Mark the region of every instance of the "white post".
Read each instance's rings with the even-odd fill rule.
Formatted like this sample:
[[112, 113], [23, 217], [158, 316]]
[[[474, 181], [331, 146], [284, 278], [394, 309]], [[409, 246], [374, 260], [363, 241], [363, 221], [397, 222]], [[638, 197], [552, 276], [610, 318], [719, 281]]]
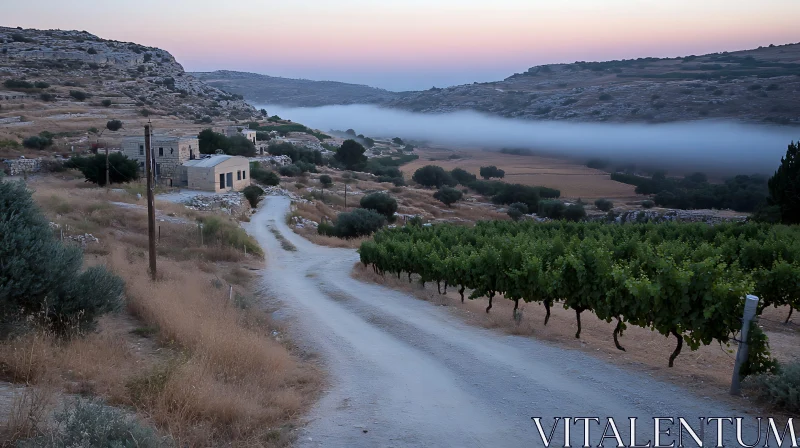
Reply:
[[229, 287], [229, 302], [232, 302], [233, 298], [233, 288], [231, 284]]
[[740, 395], [740, 370], [742, 365], [748, 359], [748, 340], [750, 324], [756, 313], [758, 304], [760, 299], [756, 296], [752, 295], [747, 295], [745, 299], [745, 304], [742, 322], [742, 328], [740, 334], [740, 340], [737, 352], [730, 390], [730, 395]]

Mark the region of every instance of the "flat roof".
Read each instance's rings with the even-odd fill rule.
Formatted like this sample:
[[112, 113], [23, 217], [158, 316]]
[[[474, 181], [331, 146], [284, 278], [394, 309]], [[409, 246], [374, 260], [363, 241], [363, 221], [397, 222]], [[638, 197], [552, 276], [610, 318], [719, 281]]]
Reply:
[[229, 155], [214, 155], [207, 158], [203, 158], [191, 160], [184, 162], [183, 166], [202, 167], [213, 167], [217, 165], [234, 157]]

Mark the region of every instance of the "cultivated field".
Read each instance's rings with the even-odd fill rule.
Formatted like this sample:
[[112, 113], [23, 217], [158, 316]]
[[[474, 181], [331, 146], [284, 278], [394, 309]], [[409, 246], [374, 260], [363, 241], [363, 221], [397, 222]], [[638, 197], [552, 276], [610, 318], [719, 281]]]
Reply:
[[570, 160], [539, 156], [527, 156], [515, 155], [471, 149], [451, 149], [440, 147], [424, 147], [416, 150], [420, 158], [401, 167], [407, 178], [411, 177], [416, 169], [426, 165], [437, 165], [449, 170], [458, 167], [477, 175], [481, 166], [494, 165], [505, 171], [505, 182], [536, 186], [541, 186], [560, 189], [562, 198], [571, 199], [581, 198], [585, 200], [603, 198], [619, 200], [636, 200], [635, 187], [610, 180], [608, 173], [586, 167]]

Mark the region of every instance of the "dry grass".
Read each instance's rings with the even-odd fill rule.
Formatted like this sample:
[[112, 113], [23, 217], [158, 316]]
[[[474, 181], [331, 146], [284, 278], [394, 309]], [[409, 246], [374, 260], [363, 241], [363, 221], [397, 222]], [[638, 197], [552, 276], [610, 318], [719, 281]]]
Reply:
[[[140, 378], [133, 389], [132, 402], [179, 440], [192, 446], [205, 445], [216, 440], [258, 440], [297, 417], [307, 403], [308, 392], [317, 385], [315, 372], [300, 365], [284, 347], [270, 337], [268, 325], [238, 309], [228, 299], [228, 290], [211, 287], [212, 276], [184, 269], [177, 262], [162, 262], [160, 269], [162, 279], [154, 283], [148, 281], [144, 262], [136, 260], [132, 262], [119, 251], [112, 256], [114, 270], [128, 280], [129, 310], [144, 322], [159, 329], [158, 337], [163, 344], [184, 350], [184, 358], [164, 370], [149, 373]], [[160, 374], [165, 378], [148, 383], [148, 377]]]
[[[719, 399], [729, 400], [728, 389], [730, 385], [736, 346], [727, 347], [716, 345], [702, 346], [698, 351], [691, 351], [685, 346], [672, 368], [667, 367], [668, 358], [675, 346], [675, 339], [663, 336], [656, 332], [630, 325], [620, 338], [620, 343], [627, 351], [621, 351], [615, 348], [612, 337], [616, 322], [608, 323], [597, 318], [590, 312], [582, 313], [582, 330], [580, 339], [574, 338], [577, 328], [574, 310], [565, 310], [559, 303], [551, 307], [551, 317], [547, 326], [543, 325], [545, 310], [542, 305], [534, 303], [519, 303], [523, 318], [517, 323], [513, 318], [513, 302], [498, 296], [493, 300], [493, 307], [490, 313], [484, 312], [489, 300], [485, 298], [469, 300], [462, 304], [456, 289], [451, 286], [444, 295], [438, 294], [436, 283], [429, 283], [423, 288], [413, 275], [414, 283], [409, 283], [404, 275], [401, 279], [388, 275], [383, 277], [358, 262], [351, 273], [353, 277], [363, 281], [373, 282], [409, 293], [422, 300], [449, 307], [452, 312], [472, 324], [501, 331], [508, 334], [533, 337], [566, 348], [580, 350], [607, 361], [618, 364], [626, 368], [656, 375], [665, 380], [693, 389], [704, 396], [712, 395]], [[797, 359], [800, 355], [800, 327], [796, 324], [787, 326], [771, 324], [764, 320], [764, 327], [769, 337], [772, 353], [780, 360]], [[765, 310], [764, 318], [782, 322], [789, 310]]]
[[[589, 168], [573, 161], [541, 156], [522, 156], [470, 149], [420, 148], [415, 151], [420, 155], [419, 159], [403, 165], [401, 169], [409, 180], [417, 168], [427, 165], [438, 165], [449, 171], [458, 166], [478, 176], [480, 166], [496, 165], [507, 173], [503, 181], [527, 185], [542, 186], [559, 189], [563, 198], [572, 198], [595, 199], [599, 198], [618, 199], [635, 198], [634, 186], [612, 181], [607, 173]], [[455, 159], [447, 158], [455, 153], [461, 158]]]
[[[34, 179], [35, 198], [50, 219], [68, 228], [67, 234], [90, 232], [101, 240], [86, 247], [86, 265], [105, 264], [126, 281], [127, 310], [119, 315], [102, 318], [96, 332], [64, 341], [44, 332], [33, 331], [0, 344], [0, 371], [2, 379], [28, 385], [10, 412], [3, 434], [19, 440], [39, 430], [57, 400], [43, 401], [44, 393], [52, 388], [52, 396], [75, 394], [101, 397], [109, 403], [134, 406], [142, 417], [184, 446], [286, 446], [292, 439], [292, 425], [316, 396], [320, 375], [316, 368], [298, 359], [288, 346], [271, 338], [272, 330], [277, 329], [257, 306], [250, 290], [253, 275], [240, 265], [263, 266], [263, 260], [231, 247], [200, 244], [196, 226], [190, 224], [159, 222], [161, 238], [158, 244], [159, 281], [152, 283], [147, 276], [147, 225], [144, 211], [109, 205], [109, 201], [136, 202], [132, 195], [84, 186], [83, 182], [50, 176]], [[194, 212], [175, 205], [167, 213], [187, 220], [210, 214]], [[236, 285], [233, 301], [229, 301], [229, 289], [219, 278]]]

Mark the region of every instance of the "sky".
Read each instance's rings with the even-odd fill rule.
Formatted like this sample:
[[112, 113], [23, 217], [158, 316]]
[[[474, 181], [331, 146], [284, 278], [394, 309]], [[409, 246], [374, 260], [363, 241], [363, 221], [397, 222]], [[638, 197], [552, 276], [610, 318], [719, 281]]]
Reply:
[[0, 25], [30, 28], [84, 30], [101, 37], [163, 48], [172, 53], [187, 71], [238, 70], [285, 77], [351, 82], [400, 91], [499, 80], [539, 64], [645, 57], [669, 57], [752, 48], [800, 41], [796, 18], [800, 17], [800, 0], [297, 0], [246, 0], [226, 1], [194, 0], [24, 0], [3, 0]]

